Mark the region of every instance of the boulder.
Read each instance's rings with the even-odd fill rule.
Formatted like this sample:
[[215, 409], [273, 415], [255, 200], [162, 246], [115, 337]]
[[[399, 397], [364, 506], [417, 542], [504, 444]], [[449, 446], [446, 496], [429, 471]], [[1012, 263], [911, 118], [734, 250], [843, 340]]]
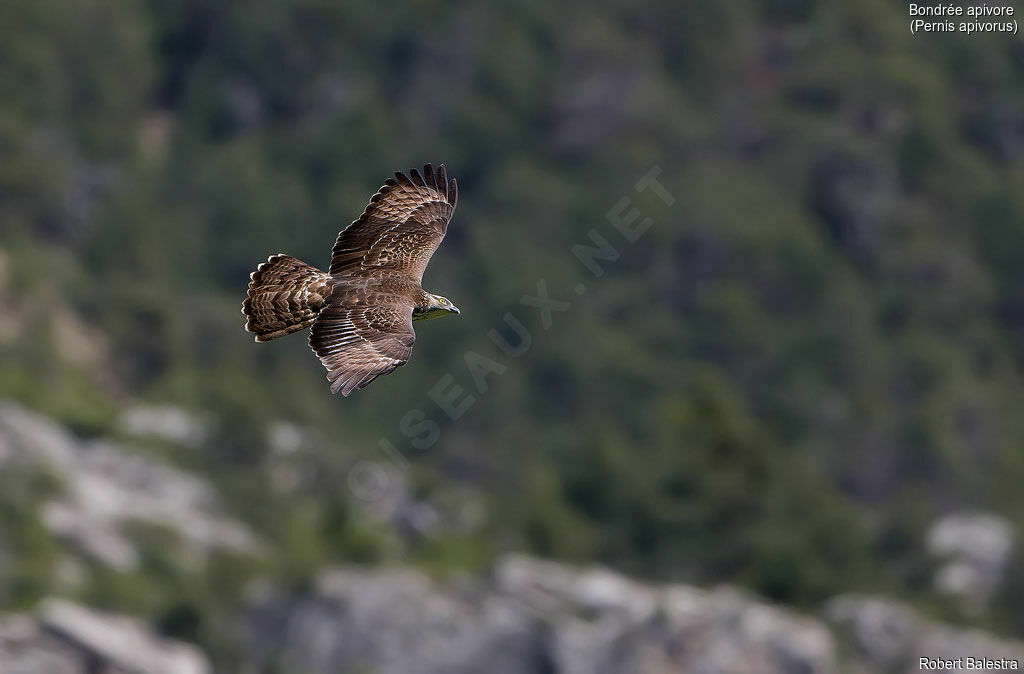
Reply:
[[87, 674], [93, 672], [108, 674], [210, 674], [212, 670], [206, 657], [195, 647], [154, 635], [144, 624], [131, 618], [98, 612], [61, 599], [51, 599], [44, 602], [37, 618], [19, 615], [0, 616], [0, 674]]
[[[825, 617], [852, 646], [851, 659], [860, 666], [857, 671], [874, 673], [920, 672], [920, 658], [951, 660], [970, 657], [996, 659], [1004, 658], [1011, 662], [1016, 662], [1016, 668], [1024, 667], [1024, 644], [1008, 640], [1003, 640], [976, 630], [958, 628], [926, 619], [907, 607], [891, 600], [875, 597], [845, 595], [833, 599], [827, 604], [824, 613]], [[967, 669], [965, 661], [962, 668]]]
[[997, 515], [979, 512], [956, 512], [937, 520], [928, 531], [927, 542], [928, 550], [941, 564], [935, 578], [935, 586], [939, 592], [959, 598], [968, 609], [979, 611], [986, 606], [1002, 582], [1007, 564], [1014, 547], [1014, 535], [1011, 523]]

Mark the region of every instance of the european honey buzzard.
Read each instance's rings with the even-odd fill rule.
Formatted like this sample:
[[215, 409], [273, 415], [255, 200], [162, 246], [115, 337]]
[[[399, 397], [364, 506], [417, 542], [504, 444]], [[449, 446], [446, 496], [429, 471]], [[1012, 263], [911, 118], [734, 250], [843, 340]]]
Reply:
[[340, 232], [334, 247], [328, 273], [292, 257], [278, 253], [259, 265], [252, 274], [242, 311], [246, 318], [246, 330], [255, 334], [256, 342], [268, 341], [312, 326], [308, 343], [326, 368], [331, 392], [345, 395], [408, 362], [415, 340], [413, 322], [461, 312], [449, 299], [424, 291], [421, 285], [424, 270], [443, 238], [457, 202], [457, 181], [448, 179], [443, 163], [436, 169], [427, 163], [421, 173], [415, 169], [388, 179], [372, 198], [361, 216]]

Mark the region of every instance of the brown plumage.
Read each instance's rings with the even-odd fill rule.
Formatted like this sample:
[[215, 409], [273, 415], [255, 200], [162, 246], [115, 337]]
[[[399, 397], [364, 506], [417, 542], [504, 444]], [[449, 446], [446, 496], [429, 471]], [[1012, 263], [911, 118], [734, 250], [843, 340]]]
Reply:
[[460, 312], [448, 299], [422, 290], [422, 274], [444, 236], [458, 198], [455, 179], [448, 180], [444, 164], [435, 169], [428, 163], [421, 173], [415, 169], [388, 179], [357, 220], [341, 231], [334, 247], [328, 273], [284, 254], [272, 256], [252, 273], [242, 310], [246, 317], [246, 330], [255, 333], [257, 342], [267, 341], [312, 326], [308, 343], [327, 369], [332, 393], [347, 394], [408, 362], [415, 339], [412, 322]]

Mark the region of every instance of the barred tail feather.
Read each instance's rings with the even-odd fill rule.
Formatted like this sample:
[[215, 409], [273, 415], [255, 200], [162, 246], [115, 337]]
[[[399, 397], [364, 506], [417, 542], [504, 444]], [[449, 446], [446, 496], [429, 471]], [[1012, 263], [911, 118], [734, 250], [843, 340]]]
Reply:
[[331, 277], [326, 273], [291, 256], [279, 254], [271, 257], [252, 272], [242, 310], [246, 318], [245, 330], [254, 333], [256, 342], [265, 342], [303, 329], [311, 325], [323, 307], [331, 289]]

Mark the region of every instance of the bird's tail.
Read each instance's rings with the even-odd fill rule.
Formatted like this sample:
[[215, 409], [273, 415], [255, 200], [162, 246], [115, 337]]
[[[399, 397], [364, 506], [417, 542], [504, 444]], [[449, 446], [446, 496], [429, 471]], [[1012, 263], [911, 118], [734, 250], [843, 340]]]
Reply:
[[330, 275], [293, 257], [280, 254], [271, 257], [252, 272], [242, 310], [246, 318], [245, 330], [254, 333], [256, 342], [268, 341], [305, 328], [311, 325], [324, 305], [332, 289]]

